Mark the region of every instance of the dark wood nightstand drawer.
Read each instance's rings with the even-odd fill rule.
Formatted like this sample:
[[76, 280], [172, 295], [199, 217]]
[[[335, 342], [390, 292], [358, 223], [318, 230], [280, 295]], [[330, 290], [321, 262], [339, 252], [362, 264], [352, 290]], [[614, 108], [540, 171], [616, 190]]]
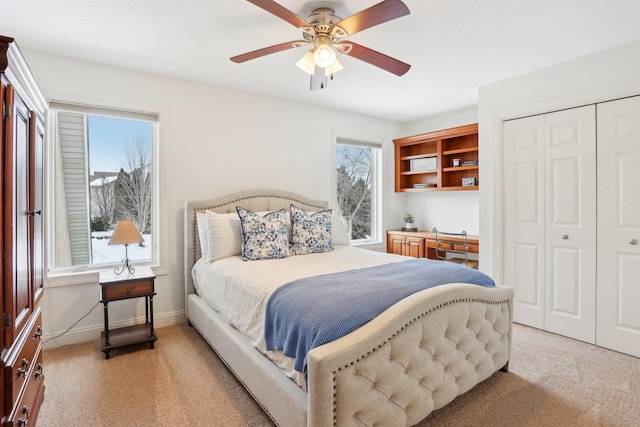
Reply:
[[152, 295], [154, 291], [154, 283], [153, 279], [140, 279], [142, 280], [128, 281], [120, 283], [110, 283], [102, 285], [102, 300], [113, 300], [130, 298], [140, 296]]

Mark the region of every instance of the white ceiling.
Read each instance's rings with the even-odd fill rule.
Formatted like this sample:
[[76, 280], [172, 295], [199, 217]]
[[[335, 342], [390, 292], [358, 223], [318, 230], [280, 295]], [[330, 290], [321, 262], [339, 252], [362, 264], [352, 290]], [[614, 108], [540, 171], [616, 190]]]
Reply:
[[[409, 73], [399, 77], [353, 58], [340, 55], [344, 70], [336, 74], [326, 90], [310, 92], [308, 75], [296, 67], [295, 63], [309, 48], [292, 49], [240, 64], [230, 62], [229, 57], [260, 48], [301, 38], [301, 32], [291, 25], [244, 0], [0, 0], [0, 34], [15, 38], [22, 50], [40, 51], [130, 69], [201, 82], [403, 122], [475, 105], [479, 86], [621, 45], [640, 40], [640, 0], [404, 0], [412, 14], [357, 33], [348, 39], [413, 65]], [[304, 18], [316, 7], [329, 6], [343, 19], [382, 0], [337, 0], [309, 1], [279, 0], [280, 4]]]

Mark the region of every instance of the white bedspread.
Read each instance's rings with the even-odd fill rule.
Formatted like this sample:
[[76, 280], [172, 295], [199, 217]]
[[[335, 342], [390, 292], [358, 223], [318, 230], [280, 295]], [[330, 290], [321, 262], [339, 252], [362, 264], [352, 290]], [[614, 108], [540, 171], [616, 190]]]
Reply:
[[266, 351], [264, 336], [264, 323], [266, 304], [271, 294], [280, 286], [300, 278], [374, 266], [411, 259], [407, 257], [361, 249], [349, 246], [336, 246], [333, 252], [295, 256], [280, 259], [253, 261], [242, 261], [240, 255], [221, 259], [214, 262], [206, 262], [202, 259], [195, 264], [192, 271], [195, 288], [200, 296], [226, 319], [228, 323], [246, 336], [253, 345], [269, 357], [290, 377], [304, 388], [303, 374], [293, 369], [293, 360], [278, 352]]

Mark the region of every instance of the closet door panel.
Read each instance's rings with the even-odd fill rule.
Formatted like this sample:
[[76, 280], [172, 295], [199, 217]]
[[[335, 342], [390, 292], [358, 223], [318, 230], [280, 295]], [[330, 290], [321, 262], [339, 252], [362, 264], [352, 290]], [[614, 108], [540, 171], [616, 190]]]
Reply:
[[550, 303], [549, 312], [559, 315], [580, 318], [580, 251], [573, 248], [559, 247], [551, 247], [547, 250], [551, 251], [549, 269], [553, 273], [548, 287], [550, 291]]
[[591, 105], [544, 115], [546, 172], [545, 177], [545, 225], [544, 229], [546, 246], [545, 259], [545, 329], [591, 343], [595, 343], [596, 237], [596, 161], [595, 106]]
[[640, 357], [640, 313], [638, 309], [640, 298], [640, 191], [638, 187], [640, 180], [640, 96], [598, 104], [598, 287], [596, 344], [639, 357]]
[[504, 168], [505, 174], [504, 278], [504, 285], [514, 287], [514, 321], [539, 328], [544, 327], [544, 160], [544, 129], [542, 116], [504, 122], [505, 160]]

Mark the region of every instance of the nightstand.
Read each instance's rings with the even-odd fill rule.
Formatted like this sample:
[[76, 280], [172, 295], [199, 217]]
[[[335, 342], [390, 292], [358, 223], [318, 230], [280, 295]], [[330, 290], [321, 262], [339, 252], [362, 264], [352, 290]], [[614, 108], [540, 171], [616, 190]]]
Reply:
[[[150, 267], [138, 267], [133, 275], [126, 271], [117, 276], [113, 271], [100, 272], [99, 280], [100, 284], [100, 300], [104, 305], [104, 320], [105, 328], [101, 335], [101, 350], [106, 354], [106, 359], [110, 359], [110, 351], [117, 348], [139, 343], [150, 343], [150, 348], [154, 349], [154, 344], [157, 339], [153, 324], [153, 297], [155, 293], [155, 286], [154, 281], [156, 276]], [[145, 297], [145, 323], [109, 330], [108, 313], [108, 306], [110, 302], [141, 297]]]

